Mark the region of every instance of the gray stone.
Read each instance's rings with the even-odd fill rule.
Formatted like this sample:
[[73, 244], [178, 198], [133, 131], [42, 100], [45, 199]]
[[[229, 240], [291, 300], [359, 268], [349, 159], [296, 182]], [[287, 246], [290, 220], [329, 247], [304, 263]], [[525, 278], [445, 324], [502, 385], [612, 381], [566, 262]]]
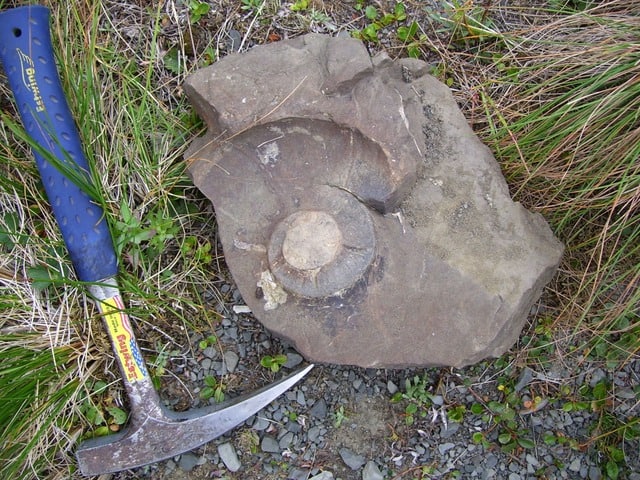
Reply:
[[192, 453], [183, 453], [180, 457], [178, 464], [179, 468], [184, 471], [188, 472], [194, 469], [198, 464], [198, 456]]
[[287, 360], [285, 364], [283, 366], [290, 369], [295, 367], [299, 365], [303, 361], [303, 357], [296, 353], [287, 353]]
[[224, 361], [226, 365], [228, 372], [233, 373], [238, 365], [239, 358], [238, 354], [231, 350], [226, 350], [224, 353]]
[[311, 416], [316, 418], [321, 419], [325, 418], [327, 414], [327, 407], [325, 399], [320, 399], [313, 404], [312, 408], [311, 406], [310, 412]]
[[581, 467], [581, 458], [577, 457], [579, 458], [575, 458], [570, 464], [568, 468], [573, 472], [579, 472]]
[[334, 478], [333, 474], [331, 472], [327, 471], [322, 471], [322, 472], [310, 478], [309, 480], [333, 480]]
[[384, 480], [384, 477], [377, 466], [374, 461], [368, 461], [365, 465], [362, 472], [362, 480]]
[[439, 445], [438, 448], [438, 450], [441, 455], [445, 455], [448, 451], [455, 447], [455, 444], [453, 443], [447, 442], [449, 443], [444, 443]]
[[216, 348], [212, 346], [207, 346], [203, 351], [203, 355], [208, 358], [212, 359], [216, 357], [217, 353], [217, 352]]
[[498, 458], [493, 454], [488, 454], [486, 458], [486, 462], [485, 464], [487, 468], [491, 468], [495, 467], [498, 463]]
[[238, 471], [241, 467], [241, 463], [239, 459], [235, 449], [231, 443], [227, 442], [222, 444], [217, 447], [218, 454], [220, 458], [226, 467], [229, 471], [234, 472]]
[[318, 426], [313, 426], [308, 430], [307, 434], [307, 438], [309, 442], [315, 443], [319, 440], [321, 433], [320, 427]]
[[278, 443], [281, 450], [285, 450], [287, 448], [293, 443], [294, 437], [294, 433], [290, 432], [288, 432], [280, 438]]
[[266, 429], [269, 425], [269, 420], [263, 417], [256, 417], [255, 421], [252, 426], [253, 429], [257, 431], [261, 431]]
[[310, 361], [378, 368], [439, 365], [462, 366], [504, 353], [516, 340], [532, 306], [557, 268], [563, 249], [542, 217], [511, 201], [508, 187], [490, 150], [474, 135], [447, 86], [427, 74], [427, 64], [417, 59], [392, 60], [383, 53], [371, 59], [362, 43], [354, 39], [311, 34], [250, 49], [247, 53], [230, 55], [188, 77], [183, 88], [208, 127], [207, 135], [193, 142], [186, 156], [193, 181], [215, 204], [220, 237], [229, 268], [250, 310], [273, 333], [284, 338]]
[[261, 442], [261, 448], [263, 452], [272, 453], [276, 453], [280, 452], [280, 448], [279, 443], [276, 439], [270, 436], [264, 436]]
[[308, 480], [309, 476], [309, 471], [307, 470], [295, 468], [287, 475], [287, 480]]
[[346, 448], [340, 448], [339, 451], [340, 456], [346, 465], [353, 470], [357, 470], [361, 468], [365, 464], [366, 460], [363, 456], [356, 454], [350, 450]]
[[599, 468], [595, 466], [591, 466], [590, 468], [589, 466], [588, 476], [589, 480], [601, 480], [602, 478], [602, 474], [600, 468]]

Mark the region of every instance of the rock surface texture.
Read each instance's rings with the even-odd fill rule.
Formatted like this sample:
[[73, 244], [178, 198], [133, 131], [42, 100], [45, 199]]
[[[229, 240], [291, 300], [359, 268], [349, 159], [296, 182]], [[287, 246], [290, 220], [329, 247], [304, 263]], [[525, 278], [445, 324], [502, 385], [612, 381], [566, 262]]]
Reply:
[[245, 54], [231, 55], [192, 75], [184, 85], [185, 92], [209, 127], [206, 136], [195, 141], [186, 156], [194, 183], [214, 204], [227, 264], [249, 308], [268, 329], [291, 342], [309, 361], [372, 367], [461, 366], [504, 353], [516, 340], [532, 306], [555, 271], [564, 250], [542, 218], [512, 201], [496, 160], [470, 129], [448, 88], [427, 74], [427, 64], [415, 59], [392, 60], [384, 54], [371, 58], [358, 40], [313, 34], [254, 48]]

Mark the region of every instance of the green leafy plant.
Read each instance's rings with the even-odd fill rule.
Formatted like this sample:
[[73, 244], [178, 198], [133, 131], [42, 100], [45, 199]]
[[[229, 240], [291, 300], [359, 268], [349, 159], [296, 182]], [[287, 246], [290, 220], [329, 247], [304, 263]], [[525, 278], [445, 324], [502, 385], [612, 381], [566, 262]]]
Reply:
[[397, 38], [405, 44], [409, 57], [416, 58], [420, 57], [420, 45], [425, 42], [426, 38], [425, 34], [419, 34], [419, 25], [415, 20], [407, 26], [402, 25], [397, 28]]
[[213, 376], [206, 376], [204, 379], [205, 387], [200, 391], [199, 396], [204, 400], [208, 400], [213, 398], [216, 403], [220, 403], [223, 402], [225, 397], [224, 392], [224, 385], [220, 382]]
[[[529, 437], [530, 431], [518, 422], [516, 410], [513, 405], [506, 400], [492, 400], [485, 404], [481, 403], [473, 403], [470, 408], [471, 413], [482, 416], [483, 420], [491, 425], [489, 428], [492, 432], [497, 428], [497, 435], [496, 440], [502, 451], [509, 454], [518, 448], [531, 449], [535, 447], [534, 441]], [[486, 446], [490, 444], [487, 434], [482, 432], [476, 432], [473, 441]], [[510, 400], [514, 400], [515, 396], [510, 396]]]
[[119, 257], [126, 251], [130, 262], [134, 267], [138, 267], [143, 259], [154, 260], [164, 249], [167, 241], [174, 238], [179, 229], [172, 218], [165, 214], [158, 211], [149, 213], [144, 219], [139, 219], [132, 211], [124, 200], [120, 209], [120, 217], [115, 223], [116, 234], [115, 243], [116, 251]]
[[464, 419], [464, 415], [466, 411], [466, 405], [457, 405], [447, 410], [447, 415], [449, 420], [457, 423], [461, 423]]
[[81, 400], [78, 409], [90, 426], [90, 429], [83, 434], [83, 439], [103, 436], [120, 430], [126, 424], [128, 417], [128, 413], [113, 404], [112, 399], [108, 394], [107, 383], [99, 380], [94, 382], [90, 389], [88, 394]]
[[275, 373], [279, 371], [282, 366], [286, 363], [287, 359], [286, 355], [282, 354], [278, 354], [273, 356], [269, 355], [263, 356], [259, 363], [264, 367], [270, 370]]
[[186, 236], [180, 246], [180, 250], [185, 259], [190, 261], [197, 265], [204, 267], [208, 266], [212, 262], [213, 258], [211, 251], [212, 249], [211, 242], [208, 240], [201, 241], [195, 236]]
[[193, 24], [199, 22], [203, 16], [206, 16], [209, 12], [211, 7], [208, 3], [197, 0], [190, 0], [188, 4], [190, 21]]
[[335, 428], [339, 428], [342, 424], [347, 418], [344, 407], [343, 405], [340, 405], [336, 411], [334, 413], [334, 419], [333, 423]]
[[216, 336], [217, 335], [210, 334], [212, 335], [209, 335], [205, 338], [199, 341], [198, 345], [201, 350], [205, 350], [207, 348], [216, 344], [218, 340]]
[[489, 39], [503, 41], [508, 40], [501, 32], [497, 30], [489, 15], [489, 8], [476, 3], [464, 0], [442, 0], [439, 10], [428, 9], [429, 15], [435, 22], [443, 27], [440, 33], [445, 32], [450, 36], [450, 40], [452, 44], [468, 47], [489, 40]]
[[404, 411], [406, 425], [414, 425], [417, 416], [421, 418], [426, 416], [428, 410], [432, 405], [432, 396], [429, 392], [431, 381], [425, 374], [423, 377], [415, 376], [411, 379], [406, 379], [405, 384], [405, 392], [399, 391], [394, 394], [391, 399], [391, 403], [407, 402]]
[[[364, 15], [368, 22], [366, 26], [360, 30], [355, 30], [351, 32], [353, 37], [372, 42], [379, 42], [378, 32], [382, 29], [392, 24], [406, 20], [407, 17], [405, 7], [402, 2], [397, 2], [392, 13], [380, 12], [374, 5], [369, 5], [364, 8]], [[361, 10], [364, 4], [359, 4]]]
[[241, 4], [242, 4], [240, 8], [245, 11], [254, 12], [258, 12], [262, 9], [265, 2], [265, 0], [241, 0]]
[[186, 69], [184, 59], [181, 52], [179, 48], [170, 48], [165, 54], [162, 59], [164, 67], [169, 71], [177, 75], [180, 75], [184, 73]]
[[309, 0], [297, 0], [291, 5], [290, 9], [295, 12], [305, 11], [309, 6]]

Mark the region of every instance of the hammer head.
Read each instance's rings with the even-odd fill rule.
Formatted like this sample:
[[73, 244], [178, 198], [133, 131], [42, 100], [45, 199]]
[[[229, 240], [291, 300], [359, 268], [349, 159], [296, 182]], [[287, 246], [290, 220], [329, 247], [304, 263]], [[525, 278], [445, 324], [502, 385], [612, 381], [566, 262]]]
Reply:
[[166, 459], [193, 449], [223, 434], [244, 421], [274, 400], [305, 376], [314, 367], [311, 365], [275, 383], [226, 403], [185, 412], [173, 412], [163, 407], [151, 383], [145, 388], [138, 391], [136, 396], [130, 396], [132, 417], [126, 429], [116, 434], [90, 439], [81, 444], [76, 453], [81, 473], [88, 476], [120, 471], [145, 465]]

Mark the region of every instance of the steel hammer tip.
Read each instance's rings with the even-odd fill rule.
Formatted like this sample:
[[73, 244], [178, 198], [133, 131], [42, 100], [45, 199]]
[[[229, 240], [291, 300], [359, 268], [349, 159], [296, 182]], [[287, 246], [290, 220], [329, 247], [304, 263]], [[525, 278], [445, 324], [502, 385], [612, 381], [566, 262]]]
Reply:
[[[157, 462], [184, 453], [218, 437], [246, 420], [274, 400], [304, 377], [315, 366], [312, 364], [272, 384], [223, 404], [184, 412], [173, 412], [160, 405], [150, 405], [146, 411], [132, 411], [132, 417], [126, 429], [116, 434], [87, 440], [78, 447], [76, 454], [80, 470], [86, 476], [117, 472]], [[144, 408], [138, 404], [137, 409]]]

